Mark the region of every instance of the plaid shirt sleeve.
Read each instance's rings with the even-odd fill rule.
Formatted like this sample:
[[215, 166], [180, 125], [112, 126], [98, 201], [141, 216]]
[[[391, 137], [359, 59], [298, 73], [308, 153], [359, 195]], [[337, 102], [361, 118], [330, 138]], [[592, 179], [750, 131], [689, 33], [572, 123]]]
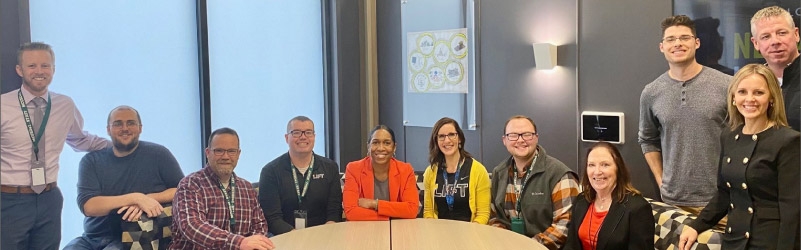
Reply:
[[242, 187], [248, 187], [243, 189], [247, 192], [251, 193], [245, 197], [248, 197], [247, 201], [245, 206], [237, 207], [237, 209], [244, 209], [243, 213], [250, 212], [251, 223], [251, 227], [249, 231], [244, 233], [246, 236], [259, 235], [268, 235], [268, 225], [265, 217], [258, 201], [258, 195], [254, 188], [252, 188], [252, 184], [248, 183], [243, 183], [250, 186], [242, 185]]
[[[499, 179], [495, 179], [491, 180], [491, 194], [496, 194], [500, 188], [505, 189], [504, 203], [499, 207], [497, 207], [493, 200], [491, 203], [490, 220], [488, 221], [488, 225], [506, 229], [510, 229], [510, 218], [517, 215], [515, 208], [515, 204], [517, 196], [515, 192], [515, 188], [513, 182], [511, 181], [515, 174], [511, 169], [507, 169], [509, 178], [505, 181], [506, 185], [502, 185], [503, 181]], [[497, 175], [493, 175], [493, 178], [498, 178]]]
[[509, 229], [501, 220], [498, 216], [498, 214], [496, 211], [495, 206], [491, 204], [490, 218], [488, 222], [488, 225], [501, 228], [508, 229]]
[[[200, 178], [194, 178], [188, 177], [181, 181], [175, 194], [173, 208], [178, 211], [174, 211], [174, 224], [183, 236], [187, 240], [205, 249], [238, 249], [241, 242], [245, 237], [231, 233], [220, 228], [209, 222], [210, 211], [208, 205], [204, 201], [204, 197], [211, 196], [222, 196], [213, 191], [215, 187], [207, 185], [203, 185], [204, 181]], [[223, 197], [215, 197], [223, 200]], [[216, 210], [224, 213], [224, 210]]]
[[578, 194], [579, 187], [576, 178], [572, 175], [568, 173], [563, 176], [555, 186], [552, 193], [553, 213], [554, 218], [550, 227], [543, 232], [536, 235], [533, 238], [538, 241], [549, 249], [559, 249], [566, 242], [567, 236], [567, 225], [570, 220], [570, 212], [573, 204], [573, 200]]

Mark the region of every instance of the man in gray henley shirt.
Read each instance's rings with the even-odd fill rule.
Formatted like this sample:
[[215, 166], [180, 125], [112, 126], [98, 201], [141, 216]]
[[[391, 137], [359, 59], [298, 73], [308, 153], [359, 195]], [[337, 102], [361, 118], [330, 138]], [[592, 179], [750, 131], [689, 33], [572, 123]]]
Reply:
[[727, 108], [726, 103], [727, 88], [731, 77], [711, 68], [700, 65], [695, 59], [695, 52], [700, 46], [701, 41], [697, 38], [693, 21], [686, 15], [668, 17], [662, 22], [663, 38], [659, 46], [669, 65], [670, 69], [645, 87], [640, 97], [639, 142], [647, 162], [659, 186], [663, 201], [681, 208], [697, 215], [712, 197], [716, 189], [717, 173], [720, 150], [719, 136], [725, 125]]

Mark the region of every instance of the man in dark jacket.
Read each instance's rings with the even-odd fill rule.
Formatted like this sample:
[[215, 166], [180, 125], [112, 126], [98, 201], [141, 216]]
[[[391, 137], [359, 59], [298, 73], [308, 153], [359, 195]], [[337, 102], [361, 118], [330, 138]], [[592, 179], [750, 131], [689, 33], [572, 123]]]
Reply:
[[799, 52], [798, 48], [799, 38], [799, 30], [794, 24], [792, 16], [786, 9], [776, 6], [770, 6], [762, 9], [755, 13], [750, 22], [752, 35], [751, 40], [756, 48], [762, 55], [765, 59], [768, 66], [778, 78], [781, 85], [785, 106], [785, 111], [787, 116], [787, 120], [790, 126], [797, 131], [801, 129], [801, 85], [801, 79], [799, 79], [799, 68], [801, 68], [801, 63], [799, 63]]
[[297, 116], [288, 122], [285, 138], [289, 148], [288, 152], [278, 157], [266, 165], [262, 170], [259, 183], [259, 201], [268, 222], [269, 232], [275, 235], [282, 234], [294, 230], [329, 223], [341, 222], [342, 218], [342, 192], [338, 165], [333, 161], [313, 153], [315, 138], [314, 123], [306, 116]]

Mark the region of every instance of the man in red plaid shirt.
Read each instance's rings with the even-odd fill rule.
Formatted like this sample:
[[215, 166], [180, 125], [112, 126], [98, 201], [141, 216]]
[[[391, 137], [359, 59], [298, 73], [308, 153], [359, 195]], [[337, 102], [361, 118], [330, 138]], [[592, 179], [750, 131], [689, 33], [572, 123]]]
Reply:
[[251, 183], [236, 176], [233, 172], [241, 152], [238, 135], [232, 128], [222, 128], [214, 131], [210, 136], [208, 146], [205, 150], [208, 165], [201, 170], [187, 176], [179, 183], [173, 202], [173, 239], [169, 249], [255, 249], [259, 250], [274, 249], [273, 243], [266, 237], [267, 231], [267, 224], [258, 200], [257, 194]]

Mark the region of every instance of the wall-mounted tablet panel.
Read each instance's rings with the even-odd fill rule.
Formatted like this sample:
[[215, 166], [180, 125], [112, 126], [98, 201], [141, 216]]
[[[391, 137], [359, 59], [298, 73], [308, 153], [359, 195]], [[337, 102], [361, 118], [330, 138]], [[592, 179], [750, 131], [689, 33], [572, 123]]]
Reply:
[[624, 113], [620, 112], [607, 112], [585, 111], [581, 115], [581, 140], [587, 142], [593, 142], [604, 141], [616, 144], [623, 144], [625, 140], [624, 131], [625, 133]]

